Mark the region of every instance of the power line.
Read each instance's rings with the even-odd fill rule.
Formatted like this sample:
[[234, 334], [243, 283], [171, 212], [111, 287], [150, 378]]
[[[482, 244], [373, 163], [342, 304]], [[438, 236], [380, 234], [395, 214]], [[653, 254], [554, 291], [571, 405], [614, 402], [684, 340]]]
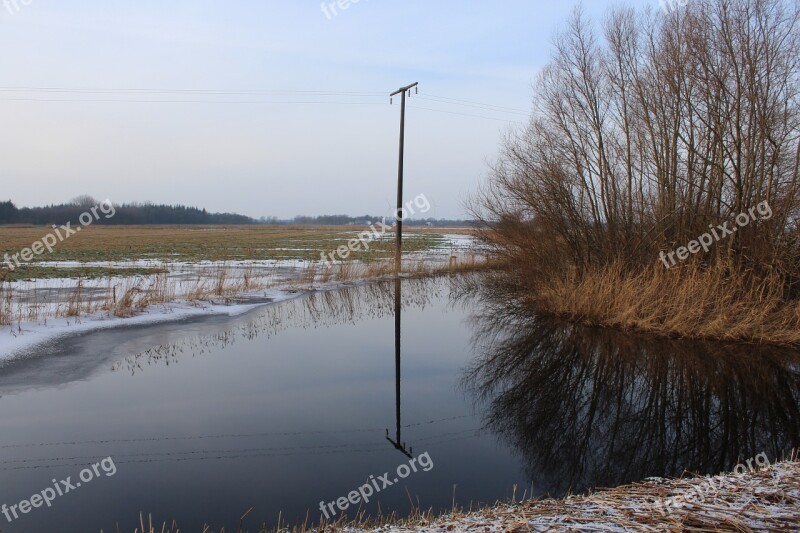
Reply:
[[[277, 447], [223, 450], [204, 450], [173, 452], [149, 452], [134, 454], [111, 454], [115, 458], [114, 464], [173, 462], [180, 462], [192, 460], [204, 460], [245, 459], [263, 457], [312, 456], [347, 454], [356, 453], [360, 454], [384, 452], [387, 447], [381, 443], [366, 444], [310, 446], [304, 447]], [[108, 457], [107, 452], [102, 455], [3, 461], [0, 464], [13, 464], [37, 462], [44, 463], [55, 461], [62, 461], [58, 464], [34, 464], [18, 466], [0, 466], [0, 471], [26, 470], [70, 466], [85, 466], [87, 462], [73, 463], [64, 463], [63, 461], [95, 461]], [[476, 428], [455, 432], [451, 432], [416, 440], [413, 442], [426, 442], [426, 447], [475, 438], [480, 436], [480, 431]], [[127, 458], [120, 461], [116, 458]]]
[[[20, 102], [125, 103], [170, 104], [183, 104], [298, 105], [383, 105], [371, 99], [385, 98], [385, 93], [374, 91], [302, 90], [218, 89], [139, 88], [107, 88], [40, 86], [1, 86], [0, 91], [0, 101]], [[495, 113], [527, 116], [528, 112], [522, 109], [468, 100], [422, 94], [417, 97], [430, 102], [446, 105], [470, 108]], [[412, 106], [418, 109], [429, 111], [475, 118], [508, 122], [520, 122], [503, 118], [416, 106]], [[280, 100], [266, 99], [201, 99], [201, 97], [232, 96], [236, 97], [259, 96], [288, 97]], [[147, 96], [185, 96], [191, 98], [164, 98], [152, 99]], [[45, 97], [50, 95], [83, 95], [87, 97]], [[13, 94], [26, 92], [39, 96], [17, 96]], [[96, 95], [106, 95], [115, 97], [103, 98], [92, 98]], [[305, 97], [299, 101], [290, 97]]]
[[[226, 438], [247, 438], [258, 437], [315, 435], [349, 433], [378, 432], [384, 431], [385, 427], [349, 429], [288, 432], [268, 432], [237, 434], [217, 434], [186, 436], [170, 436], [144, 437], [128, 439], [109, 439], [39, 443], [25, 443], [0, 445], [0, 449], [35, 447], [67, 446], [91, 444], [134, 443], [161, 441], [219, 439]], [[440, 423], [472, 417], [471, 414], [424, 421], [406, 425], [403, 427], [408, 428]]]
[[[375, 442], [363, 443], [336, 444], [305, 446], [274, 446], [238, 449], [208, 449], [176, 451], [155, 451], [131, 453], [113, 453], [113, 458], [143, 458], [166, 457], [177, 457], [214, 454], [237, 454], [271, 452], [295, 452], [299, 455], [306, 455], [325, 454], [329, 450], [340, 451], [361, 451], [384, 450], [386, 445], [380, 440]], [[98, 455], [94, 455], [0, 460], [0, 465], [22, 464], [29, 463], [45, 463], [52, 462], [97, 460], [109, 456], [109, 452]], [[470, 428], [464, 430], [444, 433], [416, 439], [414, 443], [421, 442], [432, 443], [449, 442], [452, 437], [479, 433], [479, 428]]]
[[429, 108], [413, 105], [408, 106], [417, 109], [429, 111], [448, 114], [457, 115], [468, 117], [479, 118], [504, 122], [511, 123], [524, 124], [524, 122], [508, 119], [507, 118], [491, 117], [481, 115], [477, 115], [458, 112]]
[[466, 100], [457, 99], [429, 94], [419, 96], [430, 99], [431, 98], [435, 99], [455, 102], [464, 104], [468, 104], [491, 107], [499, 109], [503, 109], [514, 112], [521, 113], [527, 115], [529, 114], [528, 110], [503, 106], [499, 106], [492, 104], [485, 103]]
[[233, 100], [149, 100], [127, 99], [82, 99], [78, 98], [72, 99], [51, 99], [29, 98], [6, 98], [0, 97], [0, 101], [54, 102], [104, 103], [191, 103], [214, 104], [278, 104], [301, 105], [322, 105], [326, 104], [337, 105], [383, 105], [382, 103], [374, 102], [323, 101], [279, 101], [257, 100], [253, 101]]
[[[40, 87], [34, 86], [0, 86], [0, 92], [11, 95], [0, 97], [0, 101], [61, 102], [141, 103], [181, 103], [238, 104], [341, 105], [382, 105], [377, 101], [362, 101], [368, 99], [382, 97], [383, 93], [363, 91], [305, 90], [254, 90], [208, 89], [104, 88]], [[254, 97], [263, 96], [294, 98], [296, 99], [252, 99], [248, 100], [236, 99], [215, 100], [199, 97], [234, 96]], [[90, 98], [95, 95], [114, 96], [106, 98]], [[16, 95], [14, 93], [33, 93], [34, 96]], [[147, 98], [171, 96], [175, 98]], [[49, 96], [65, 95], [65, 97], [51, 97]]]
[[494, 106], [486, 104], [459, 103], [446, 101], [420, 95], [419, 98], [431, 102], [458, 106], [493, 112], [511, 114], [522, 116], [528, 116], [527, 112], [512, 110], [501, 109], [500, 106]]
[[[216, 452], [210, 451], [203, 455], [162, 458], [146, 458], [118, 461], [114, 461], [115, 465], [124, 464], [174, 462], [197, 460], [207, 461], [213, 460], [247, 459], [263, 457], [274, 457], [336, 455], [355, 453], [361, 454], [370, 453], [380, 453], [386, 450], [386, 445], [374, 448], [356, 449], [331, 450], [312, 452], [299, 452], [295, 451], [282, 453], [263, 452], [243, 453], [238, 452], [234, 455], [223, 454], [215, 455]], [[50, 469], [64, 467], [77, 467], [86, 466], [88, 463], [63, 463], [59, 464], [35, 465], [8, 467], [1, 467], [0, 471], [29, 470], [46, 468]], [[479, 436], [474, 432], [472, 436], [462, 436], [428, 443], [427, 446], [439, 445], [474, 438]], [[107, 455], [95, 456], [94, 460], [105, 458]]]
[[[385, 445], [379, 441], [376, 443], [305, 446], [266, 447], [237, 449], [207, 449], [184, 451], [152, 452], [126, 453], [113, 453], [113, 458], [138, 458], [191, 456], [195, 455], [268, 452], [274, 451], [278, 452], [295, 451], [303, 453], [321, 450], [352, 448], [365, 449], [384, 449]], [[109, 456], [108, 452], [100, 455], [90, 455], [63, 457], [6, 460], [0, 461], [2, 465], [11, 464], [38, 463], [72, 461], [88, 461], [100, 459]]]
[[47, 92], [90, 94], [122, 94], [127, 93], [140, 94], [144, 93], [151, 94], [198, 94], [221, 95], [304, 95], [327, 96], [356, 96], [383, 97], [384, 93], [380, 92], [360, 91], [297, 90], [254, 90], [220, 89], [184, 89], [122, 88], [79, 88], [57, 87], [15, 86], [0, 87], [0, 92]]
[[[165, 88], [107, 88], [27, 86], [1, 86], [0, 92], [21, 92], [87, 94], [169, 94], [239, 96], [258, 95], [286, 96], [295, 95], [318, 96], [329, 96], [383, 98], [385, 93], [376, 91], [301, 90], [272, 90], [250, 89], [187, 89]], [[527, 115], [528, 111], [524, 109], [498, 105], [494, 104], [453, 98], [430, 94], [421, 94], [418, 98], [447, 104]]]
[[[376, 453], [385, 451], [385, 445], [378, 448], [338, 450], [332, 450], [313, 452], [285, 452], [281, 453], [265, 452], [252, 452], [237, 453], [233, 455], [222, 453], [217, 454], [212, 450], [202, 454], [191, 456], [185, 456], [162, 458], [147, 457], [143, 458], [118, 461], [114, 461], [115, 465], [123, 464], [140, 463], [180, 462], [192, 460], [200, 460], [205, 461], [212, 460], [266, 457], [307, 456], [331, 455], [353, 453]], [[79, 463], [69, 463], [0, 467], [0, 471], [31, 470], [46, 468], [50, 469], [59, 467], [72, 466], [87, 466], [86, 462]], [[94, 460], [98, 460], [108, 456], [95, 456]]]

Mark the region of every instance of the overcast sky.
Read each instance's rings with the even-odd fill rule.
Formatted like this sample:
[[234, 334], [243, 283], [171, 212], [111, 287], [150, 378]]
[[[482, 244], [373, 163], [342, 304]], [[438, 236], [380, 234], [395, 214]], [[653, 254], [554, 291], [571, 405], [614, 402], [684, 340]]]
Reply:
[[[298, 214], [383, 214], [395, 203], [400, 105], [389, 106], [389, 92], [418, 80], [421, 93], [410, 100], [408, 108], [405, 197], [424, 194], [436, 207], [437, 218], [463, 217], [463, 202], [487, 175], [487, 162], [495, 159], [502, 133], [525, 122], [532, 96], [531, 83], [550, 55], [551, 37], [576, 5], [571, 1], [513, 0], [478, 1], [432, 0], [364, 0], [325, 15], [319, 1], [291, 0], [127, 0], [15, 0], [0, 1], [0, 196], [22, 206], [62, 202], [84, 193], [121, 202], [179, 203], [255, 216], [291, 217]], [[614, 1], [585, 1], [586, 11], [599, 18]], [[657, 6], [657, 0], [636, 0], [629, 3]]]

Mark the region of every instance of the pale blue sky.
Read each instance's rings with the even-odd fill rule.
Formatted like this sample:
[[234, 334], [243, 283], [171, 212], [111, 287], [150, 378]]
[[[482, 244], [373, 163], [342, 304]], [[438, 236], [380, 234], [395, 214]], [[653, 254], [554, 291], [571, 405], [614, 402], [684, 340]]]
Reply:
[[[436, 205], [436, 217], [463, 217], [463, 201], [487, 175], [487, 162], [495, 158], [503, 132], [525, 120], [530, 105], [532, 81], [549, 56], [552, 33], [563, 24], [575, 4], [569, 1], [512, 0], [482, 1], [362, 0], [328, 19], [318, 1], [94, 0], [17, 0], [18, 11], [11, 0], [0, 0], [0, 171], [3, 199], [12, 198], [18, 206], [61, 202], [83, 193], [116, 201], [147, 201], [196, 205], [215, 211], [234, 211], [253, 216], [340, 213], [359, 214], [388, 212], [395, 199], [399, 105], [389, 106], [388, 94], [405, 83], [420, 82], [420, 98], [410, 100], [407, 120], [406, 199], [423, 194]], [[356, 92], [361, 95], [276, 94], [104, 93], [41, 91], [21, 88]], [[498, 108], [461, 106], [440, 97], [478, 102], [523, 111], [507, 113]], [[613, 2], [598, 0], [583, 3], [589, 13], [600, 17]], [[657, 7], [657, 0], [635, 0], [634, 4]], [[142, 103], [137, 100], [178, 100], [170, 103]]]

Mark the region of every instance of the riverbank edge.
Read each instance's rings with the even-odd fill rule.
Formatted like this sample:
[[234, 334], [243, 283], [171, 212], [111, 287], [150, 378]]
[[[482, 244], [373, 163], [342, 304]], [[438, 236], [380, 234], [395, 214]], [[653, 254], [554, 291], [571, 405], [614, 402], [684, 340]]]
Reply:
[[692, 264], [668, 270], [661, 265], [632, 271], [621, 262], [579, 270], [541, 272], [533, 266], [506, 259], [496, 270], [497, 274], [493, 282], [500, 292], [515, 300], [533, 314], [556, 317], [572, 323], [627, 332], [651, 334], [660, 337], [766, 345], [782, 347], [800, 347], [800, 300], [786, 298], [785, 280], [778, 275], [762, 277], [739, 271], [723, 264], [707, 267]]
[[725, 531], [800, 530], [800, 463], [796, 458], [742, 474], [723, 474], [711, 477], [685, 477], [678, 479], [653, 479], [609, 489], [602, 489], [586, 495], [555, 499], [529, 500], [521, 503], [499, 504], [468, 513], [453, 513], [435, 518], [421, 516], [409, 521], [375, 527], [342, 526], [326, 527], [325, 531], [398, 533], [464, 531], [543, 531], [566, 530], [574, 532], [607, 531]]
[[[743, 474], [731, 473], [714, 476], [686, 476], [674, 479], [653, 478], [613, 488], [599, 489], [584, 495], [574, 495], [559, 499], [534, 499], [517, 502], [500, 502], [469, 512], [457, 510], [438, 516], [431, 512], [416, 511], [408, 518], [402, 519], [392, 516], [376, 519], [363, 518], [352, 521], [267, 529], [262, 527], [257, 533], [434, 533], [470, 531], [481, 532], [530, 532], [569, 531], [574, 533], [647, 531], [656, 532], [710, 531], [721, 532], [765, 531], [800, 531], [800, 463], [796, 454], [791, 459], [777, 462], [763, 468], [753, 468]], [[177, 524], [158, 526], [152, 525], [152, 517], [141, 516], [137, 532], [160, 533], [178, 533]], [[247, 527], [247, 511], [236, 533], [256, 531]], [[206, 526], [204, 532], [217, 531]]]

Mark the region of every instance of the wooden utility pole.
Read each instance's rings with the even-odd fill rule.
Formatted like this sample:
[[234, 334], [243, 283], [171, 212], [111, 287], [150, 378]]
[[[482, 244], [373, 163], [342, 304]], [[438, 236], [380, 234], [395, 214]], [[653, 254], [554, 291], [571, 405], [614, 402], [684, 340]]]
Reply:
[[395, 215], [397, 227], [396, 241], [395, 268], [397, 274], [399, 275], [401, 271], [402, 230], [403, 208], [403, 187], [404, 153], [405, 121], [406, 96], [410, 89], [417, 87], [418, 82], [399, 89], [390, 95], [390, 98], [402, 93], [401, 102], [401, 119], [400, 130], [399, 153], [398, 176], [397, 209]]

